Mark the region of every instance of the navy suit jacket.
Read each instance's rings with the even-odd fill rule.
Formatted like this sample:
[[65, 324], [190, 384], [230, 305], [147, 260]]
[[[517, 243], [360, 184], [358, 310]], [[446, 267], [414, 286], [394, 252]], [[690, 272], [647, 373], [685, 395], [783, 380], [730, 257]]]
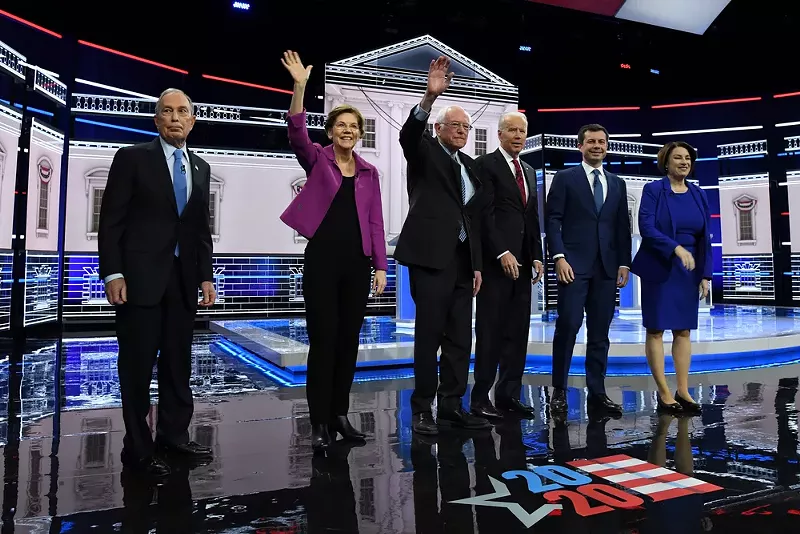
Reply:
[[[660, 283], [668, 279], [675, 249], [679, 244], [675, 241], [676, 231], [675, 221], [670, 212], [667, 196], [671, 191], [669, 178], [665, 177], [661, 180], [649, 183], [643, 189], [639, 212], [639, 230], [642, 237], [642, 243], [630, 269], [644, 281]], [[713, 269], [710, 227], [710, 212], [706, 193], [694, 183], [687, 181], [688, 191], [692, 196], [704, 215], [704, 229], [695, 249], [695, 266], [696, 282], [698, 286], [703, 279], [712, 280]]]
[[572, 168], [560, 171], [554, 177], [547, 196], [546, 205], [546, 234], [550, 255], [563, 254], [577, 276], [591, 273], [598, 255], [602, 258], [603, 267], [608, 277], [616, 278], [620, 266], [631, 266], [631, 250], [632, 244], [627, 204], [627, 189], [624, 181], [614, 174], [604, 170], [608, 187], [606, 198], [599, 215], [596, 211], [592, 190], [582, 164]]

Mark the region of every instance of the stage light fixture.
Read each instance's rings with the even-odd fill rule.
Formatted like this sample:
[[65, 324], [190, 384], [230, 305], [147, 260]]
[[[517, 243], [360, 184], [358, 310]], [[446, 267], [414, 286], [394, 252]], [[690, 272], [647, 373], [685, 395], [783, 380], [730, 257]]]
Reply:
[[520, 45], [519, 48], [520, 51], [526, 52], [530, 52], [532, 51], [532, 47], [527, 45]]
[[704, 129], [692, 130], [677, 131], [657, 132], [652, 133], [652, 136], [684, 135], [693, 134], [711, 133], [724, 132], [741, 131], [762, 129], [764, 127], [760, 125], [756, 126], [731, 127], [723, 128]]
[[234, 1], [232, 5], [233, 5], [233, 8], [241, 10], [248, 11], [250, 8], [250, 4], [245, 2], [238, 1]]
[[626, 63], [621, 63], [620, 66], [621, 70], [622, 69], [630, 70], [631, 69], [631, 65]]
[[660, 71], [656, 69], [650, 69], [651, 74], [660, 75]]

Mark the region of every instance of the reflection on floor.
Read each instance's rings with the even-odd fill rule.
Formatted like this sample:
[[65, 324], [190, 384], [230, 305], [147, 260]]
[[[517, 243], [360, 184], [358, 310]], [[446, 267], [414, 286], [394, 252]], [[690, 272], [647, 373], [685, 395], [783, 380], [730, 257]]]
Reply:
[[524, 400], [538, 408], [535, 421], [506, 420], [487, 433], [444, 433], [435, 438], [416, 438], [410, 431], [410, 381], [404, 377], [355, 384], [352, 395], [351, 421], [372, 436], [364, 447], [337, 446], [326, 457], [312, 457], [309, 444], [310, 430], [303, 388], [279, 387], [258, 369], [210, 348], [216, 336], [198, 336], [193, 353], [195, 409], [191, 438], [214, 449], [214, 462], [194, 470], [178, 464], [168, 482], [155, 487], [123, 470], [119, 459], [123, 433], [113, 341], [102, 339], [45, 343], [27, 348], [22, 370], [0, 367], [0, 438], [4, 447], [3, 532], [237, 532], [487, 533], [508, 532], [797, 532], [800, 527], [800, 465], [798, 461], [798, 365], [694, 376], [692, 393], [704, 403], [703, 417], [688, 420], [656, 415], [651, 381], [640, 377], [609, 378], [609, 395], [624, 406], [625, 414], [617, 421], [586, 412], [584, 386], [577, 377], [569, 394], [570, 412], [566, 423], [550, 421], [546, 410], [549, 393], [545, 375], [526, 376]]

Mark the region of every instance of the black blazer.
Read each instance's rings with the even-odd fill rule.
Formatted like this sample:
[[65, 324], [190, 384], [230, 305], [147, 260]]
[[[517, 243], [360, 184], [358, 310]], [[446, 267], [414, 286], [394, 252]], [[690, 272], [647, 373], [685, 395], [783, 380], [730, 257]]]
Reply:
[[482, 185], [474, 168], [474, 161], [462, 152], [458, 152], [459, 159], [466, 168], [476, 193], [464, 207], [461, 200], [461, 168], [445, 151], [437, 139], [428, 134], [425, 121], [418, 120], [415, 116], [416, 105], [400, 131], [400, 143], [407, 161], [407, 187], [409, 198], [409, 211], [395, 249], [394, 257], [400, 264], [435, 269], [445, 269], [454, 258], [462, 221], [467, 231], [473, 271], [482, 270], [482, 258], [480, 236], [480, 221], [482, 213]]
[[128, 301], [134, 305], [149, 306], [157, 304], [164, 295], [173, 266], [175, 245], [180, 245], [180, 262], [184, 283], [184, 293], [189, 309], [196, 309], [198, 298], [198, 288], [202, 281], [213, 281], [212, 256], [213, 247], [209, 223], [209, 203], [210, 167], [203, 159], [189, 152], [192, 177], [192, 192], [181, 216], [179, 216], [171, 177], [160, 141], [157, 137], [153, 142], [121, 148], [115, 155], [110, 169], [101, 207], [98, 233], [99, 273], [102, 278], [120, 272], [126, 279]]
[[632, 242], [627, 202], [627, 189], [624, 181], [614, 174], [603, 169], [608, 186], [606, 198], [600, 213], [596, 212], [592, 191], [584, 167], [580, 164], [569, 169], [559, 171], [554, 177], [546, 199], [546, 235], [551, 257], [562, 253], [576, 274], [589, 274], [599, 253], [607, 277], [616, 278], [620, 266], [630, 267]]
[[507, 250], [514, 255], [520, 263], [531, 263], [535, 260], [541, 261], [543, 257], [538, 205], [537, 184], [535, 170], [526, 163], [519, 159], [529, 191], [525, 206], [516, 179], [500, 149], [492, 153], [478, 157], [475, 161], [475, 166], [484, 183], [484, 193], [486, 208], [482, 226], [484, 264], [500, 266], [498, 256]]

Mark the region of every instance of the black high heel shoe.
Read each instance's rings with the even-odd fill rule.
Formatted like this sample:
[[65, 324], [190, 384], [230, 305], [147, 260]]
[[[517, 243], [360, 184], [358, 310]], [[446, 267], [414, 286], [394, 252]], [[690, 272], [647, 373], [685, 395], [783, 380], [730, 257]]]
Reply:
[[676, 392], [675, 397], [676, 401], [680, 404], [684, 412], [684, 413], [692, 415], [699, 415], [702, 413], [702, 409], [701, 405], [697, 403], [692, 400], [685, 399]]
[[337, 433], [341, 435], [344, 440], [351, 441], [364, 441], [367, 436], [365, 433], [356, 430], [351, 424], [346, 416], [337, 416], [329, 426], [331, 441], [335, 440]]
[[661, 397], [657, 393], [657, 411], [662, 413], [675, 414], [681, 414], [683, 411], [682, 405], [678, 402], [675, 402], [667, 404], [662, 401]]
[[321, 452], [327, 449], [330, 442], [330, 438], [327, 425], [321, 424], [314, 424], [312, 426], [311, 445], [314, 452]]

